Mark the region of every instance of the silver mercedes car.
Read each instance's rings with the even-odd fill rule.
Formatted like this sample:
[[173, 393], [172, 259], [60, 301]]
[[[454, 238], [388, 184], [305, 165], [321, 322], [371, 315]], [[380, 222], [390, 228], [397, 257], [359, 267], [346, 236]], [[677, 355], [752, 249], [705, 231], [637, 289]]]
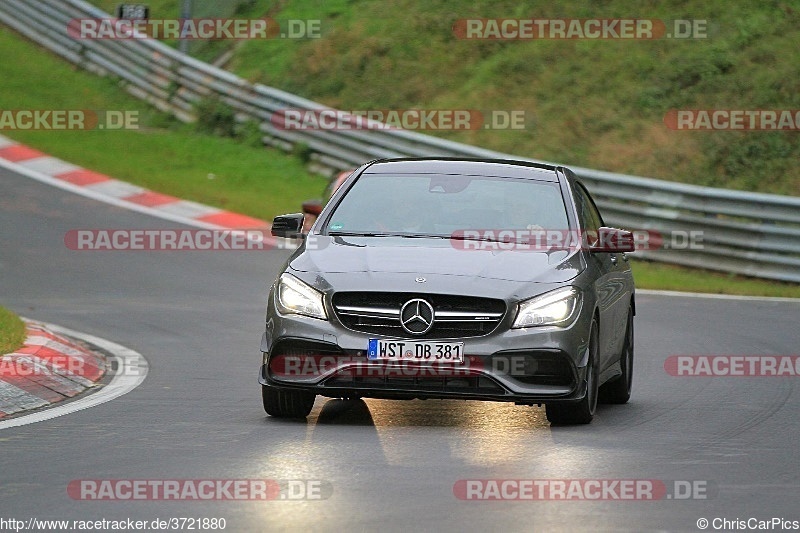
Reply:
[[260, 373], [264, 408], [270, 416], [304, 418], [310, 413], [317, 395], [338, 398], [427, 399], [461, 399], [514, 402], [520, 405], [545, 405], [547, 417], [552, 424], [583, 424], [591, 422], [598, 402], [625, 403], [630, 398], [633, 368], [635, 299], [634, 284], [626, 253], [634, 250], [631, 232], [606, 226], [595, 203], [580, 180], [567, 168], [519, 161], [434, 158], [372, 160], [352, 173], [332, 196], [307, 235], [302, 233], [303, 213], [275, 217], [272, 235], [303, 239], [269, 290]]

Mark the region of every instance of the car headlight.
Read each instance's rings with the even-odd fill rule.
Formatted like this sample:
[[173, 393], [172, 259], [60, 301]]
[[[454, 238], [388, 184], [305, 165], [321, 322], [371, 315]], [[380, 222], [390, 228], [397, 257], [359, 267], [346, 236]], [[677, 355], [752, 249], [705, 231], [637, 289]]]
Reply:
[[280, 276], [276, 289], [276, 305], [279, 311], [283, 314], [297, 314], [327, 320], [327, 316], [323, 303], [323, 294], [311, 287], [294, 276], [285, 273]]
[[576, 287], [564, 287], [521, 302], [512, 328], [518, 328], [555, 325], [565, 325], [572, 319], [580, 305], [581, 294]]

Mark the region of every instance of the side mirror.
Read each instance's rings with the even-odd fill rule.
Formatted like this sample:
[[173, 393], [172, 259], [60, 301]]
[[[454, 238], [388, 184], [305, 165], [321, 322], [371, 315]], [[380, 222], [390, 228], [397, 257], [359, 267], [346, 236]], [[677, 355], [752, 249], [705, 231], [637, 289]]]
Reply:
[[632, 233], [628, 231], [616, 228], [606, 227], [600, 227], [597, 233], [597, 238], [590, 248], [590, 252], [594, 253], [601, 252], [617, 253], [624, 252], [633, 252], [635, 248]]
[[295, 213], [275, 217], [272, 224], [271, 232], [272, 236], [287, 238], [303, 238], [302, 229], [303, 227], [304, 217], [303, 213]]

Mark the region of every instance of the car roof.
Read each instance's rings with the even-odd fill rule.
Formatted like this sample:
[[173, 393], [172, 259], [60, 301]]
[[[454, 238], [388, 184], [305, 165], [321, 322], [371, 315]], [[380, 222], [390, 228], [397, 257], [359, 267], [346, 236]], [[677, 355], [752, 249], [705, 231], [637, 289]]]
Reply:
[[382, 159], [370, 162], [362, 173], [367, 174], [431, 174], [464, 175], [495, 177], [527, 178], [554, 182], [558, 181], [557, 166], [523, 161], [499, 159], [481, 159], [438, 157], [429, 158], [404, 158]]

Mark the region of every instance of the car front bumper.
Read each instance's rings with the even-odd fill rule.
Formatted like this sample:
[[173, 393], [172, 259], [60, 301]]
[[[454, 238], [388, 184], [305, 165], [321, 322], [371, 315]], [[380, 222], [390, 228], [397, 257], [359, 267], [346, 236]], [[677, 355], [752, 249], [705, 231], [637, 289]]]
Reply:
[[540, 327], [510, 329], [511, 317], [506, 317], [492, 333], [483, 336], [441, 340], [463, 342], [467, 361], [462, 365], [443, 364], [434, 366], [408, 361], [399, 362], [369, 361], [366, 356], [369, 339], [381, 337], [347, 329], [334, 317], [322, 320], [295, 315], [281, 315], [274, 307], [274, 300], [270, 296], [267, 313], [268, 319], [261, 343], [262, 359], [258, 380], [262, 385], [278, 389], [309, 391], [319, 395], [338, 398], [433, 399], [461, 399], [516, 402], [522, 404], [566, 403], [580, 401], [586, 394], [586, 370], [591, 314], [582, 309], [573, 323], [566, 327]]

